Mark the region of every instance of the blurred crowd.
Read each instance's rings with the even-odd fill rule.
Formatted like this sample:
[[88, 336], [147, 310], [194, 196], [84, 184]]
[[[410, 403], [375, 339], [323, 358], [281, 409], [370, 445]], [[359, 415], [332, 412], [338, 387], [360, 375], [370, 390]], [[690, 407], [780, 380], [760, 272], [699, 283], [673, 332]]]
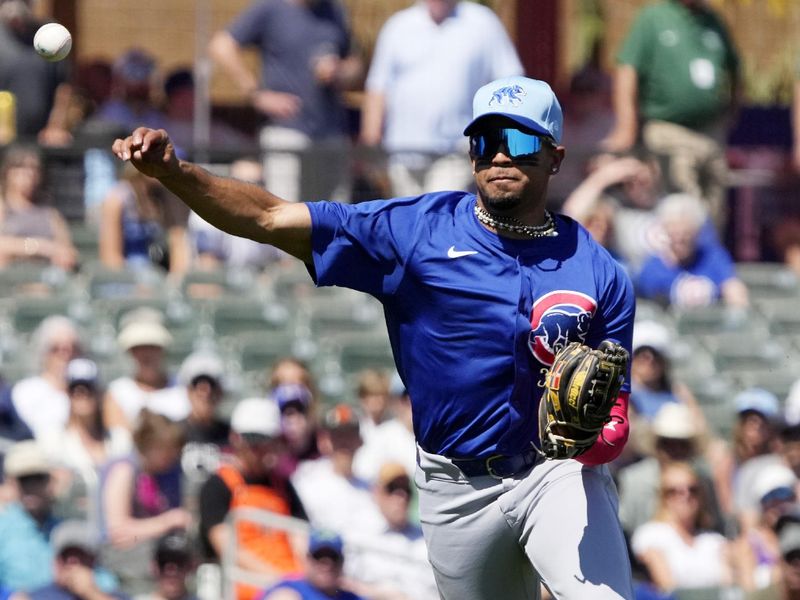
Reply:
[[[425, 600], [437, 596], [419, 525], [413, 481], [416, 464], [411, 401], [396, 373], [383, 369], [358, 369], [342, 402], [327, 402], [316, 373], [291, 347], [264, 366], [264, 385], [243, 397], [231, 397], [229, 363], [212, 347], [194, 348], [175, 366], [166, 359], [176, 332], [162, 311], [134, 306], [115, 322], [110, 343], [126, 359], [124, 371], [105, 379], [97, 347], [72, 315], [46, 315], [30, 334], [21, 333], [30, 373], [5, 377], [0, 393], [0, 451], [4, 457], [0, 497], [0, 598], [133, 598], [142, 600], [312, 598]], [[800, 597], [800, 384], [783, 397], [763, 387], [741, 385], [725, 398], [731, 428], [714, 421], [694, 387], [673, 368], [681, 340], [664, 315], [718, 308], [749, 316], [761, 299], [741, 276], [732, 240], [743, 216], [730, 208], [732, 171], [741, 155], [726, 143], [741, 105], [739, 56], [723, 21], [703, 0], [659, 0], [642, 9], [626, 35], [611, 73], [592, 63], [574, 73], [563, 95], [567, 160], [550, 185], [551, 206], [578, 221], [628, 270], [644, 309], [637, 319], [631, 368], [633, 436], [621, 458], [611, 465], [620, 492], [619, 514], [629, 542], [638, 598], [677, 599], [687, 590], [731, 593], [732, 597], [786, 600]], [[331, 199], [350, 202], [443, 189], [470, 189], [472, 179], [463, 127], [470, 119], [473, 91], [488, 81], [525, 72], [512, 42], [496, 14], [478, 2], [422, 0], [391, 16], [381, 28], [369, 63], [352, 38], [344, 8], [333, 0], [258, 0], [211, 38], [209, 56], [251, 102], [255, 126], [246, 129], [214, 116], [205, 142], [232, 159], [212, 167], [293, 200]], [[205, 143], [194, 128], [195, 93], [192, 64], [165, 73], [146, 48], [131, 48], [113, 61], [43, 62], [30, 47], [38, 22], [26, 0], [0, 1], [0, 89], [12, 93], [14, 113], [0, 113], [0, 270], [49, 268], [71, 279], [88, 272], [144, 273], [155, 269], [180, 290], [194, 273], [247, 273], [273, 280], [289, 269], [281, 252], [219, 231], [191, 212], [157, 182], [113, 161], [110, 142], [140, 125], [168, 130], [181, 156], [190, 157]], [[791, 278], [800, 278], [800, 215], [782, 211], [781, 196], [765, 214], [765, 254]], [[50, 151], [69, 148], [84, 157], [81, 218], [65, 216], [55, 201], [62, 183], [47, 169]], [[797, 186], [800, 143], [776, 153], [772, 178], [785, 187]], [[74, 237], [79, 229], [96, 239], [96, 252], [83, 252]], [[248, 69], [245, 52], [253, 48], [261, 54], [261, 73]], [[357, 125], [343, 94], [361, 92]], [[195, 285], [201, 298], [220, 295], [201, 281]], [[800, 129], [800, 94], [795, 94], [793, 126]]]

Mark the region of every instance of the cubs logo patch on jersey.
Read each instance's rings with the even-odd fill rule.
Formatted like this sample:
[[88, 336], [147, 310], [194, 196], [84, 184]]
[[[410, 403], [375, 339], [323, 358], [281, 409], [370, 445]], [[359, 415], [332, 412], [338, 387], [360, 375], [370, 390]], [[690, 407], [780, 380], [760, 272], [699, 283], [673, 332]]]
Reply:
[[551, 366], [556, 353], [572, 341], [585, 342], [592, 318], [597, 308], [597, 301], [586, 295], [572, 290], [557, 290], [538, 298], [533, 304], [531, 320], [531, 331], [528, 344], [533, 355], [542, 365]]

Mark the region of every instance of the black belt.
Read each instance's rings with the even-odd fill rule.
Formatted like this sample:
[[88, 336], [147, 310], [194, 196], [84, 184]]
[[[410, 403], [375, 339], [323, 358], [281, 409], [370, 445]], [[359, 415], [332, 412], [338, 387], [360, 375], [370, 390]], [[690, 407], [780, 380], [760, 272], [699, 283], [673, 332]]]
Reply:
[[495, 455], [481, 459], [450, 459], [467, 477], [488, 476], [498, 479], [511, 477], [530, 468], [538, 462], [541, 456], [535, 447], [520, 454], [510, 456], [502, 455]]

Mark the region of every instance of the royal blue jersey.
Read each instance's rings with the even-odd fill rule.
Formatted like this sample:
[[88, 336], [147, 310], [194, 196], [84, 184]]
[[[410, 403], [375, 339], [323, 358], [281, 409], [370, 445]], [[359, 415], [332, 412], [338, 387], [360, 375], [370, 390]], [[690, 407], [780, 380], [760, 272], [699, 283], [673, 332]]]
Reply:
[[537, 443], [537, 411], [544, 370], [552, 364], [554, 353], [569, 341], [580, 341], [595, 348], [604, 339], [616, 340], [630, 351], [634, 313], [634, 297], [631, 282], [621, 266], [575, 220], [556, 215], [557, 236], [515, 241], [485, 230], [474, 215], [475, 195], [462, 192], [438, 192], [417, 197], [374, 201], [351, 205], [328, 202], [308, 203], [312, 219], [313, 275], [318, 285], [337, 285], [367, 292], [382, 301], [397, 368], [411, 396], [416, 440], [425, 451], [456, 458], [486, 457], [495, 453], [516, 454]]

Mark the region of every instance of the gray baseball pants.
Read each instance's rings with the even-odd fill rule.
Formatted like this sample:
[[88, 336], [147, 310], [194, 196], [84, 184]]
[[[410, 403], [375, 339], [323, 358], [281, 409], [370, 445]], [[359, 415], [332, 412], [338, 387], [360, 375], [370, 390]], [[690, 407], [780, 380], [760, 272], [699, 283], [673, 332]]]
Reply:
[[441, 598], [445, 600], [539, 600], [540, 578], [557, 600], [588, 600], [633, 599], [629, 556], [617, 514], [618, 499], [615, 486], [606, 466], [587, 467], [576, 461], [540, 461], [530, 469], [513, 477], [501, 479], [484, 476], [468, 478], [447, 458], [418, 449], [418, 466], [414, 479], [419, 490], [420, 518]]

